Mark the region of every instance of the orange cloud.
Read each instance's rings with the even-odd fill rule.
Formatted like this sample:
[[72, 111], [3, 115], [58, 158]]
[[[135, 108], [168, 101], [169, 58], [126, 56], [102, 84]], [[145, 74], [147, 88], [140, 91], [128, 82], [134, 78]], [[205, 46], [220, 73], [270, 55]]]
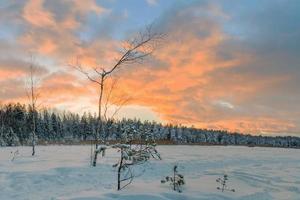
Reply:
[[[228, 49], [229, 57], [223, 57], [219, 52], [220, 48], [226, 42], [233, 39], [227, 36], [218, 25], [208, 21], [202, 21], [197, 18], [184, 25], [180, 30], [171, 26], [168, 33], [168, 38], [164, 45], [154, 53], [154, 59], [156, 61], [137, 66], [129, 66], [125, 69], [120, 71], [120, 83], [114, 95], [121, 97], [125, 95], [132, 96], [131, 104], [149, 107], [158, 114], [161, 118], [167, 122], [172, 122], [178, 124], [193, 125], [203, 128], [210, 128], [223, 129], [232, 131], [256, 133], [286, 131], [297, 131], [298, 128], [293, 121], [287, 119], [283, 119], [273, 115], [259, 106], [255, 106], [248, 101], [260, 95], [263, 96], [266, 91], [270, 91], [272, 87], [279, 85], [289, 80], [290, 76], [264, 76], [263, 78], [257, 75], [244, 73], [232, 73], [231, 71], [242, 68], [242, 66], [251, 66], [252, 61], [258, 59], [254, 53], [234, 51]], [[206, 33], [201, 36], [201, 31]]]
[[[221, 7], [213, 4], [209, 4], [203, 7], [190, 6], [174, 11], [171, 17], [165, 16], [158, 28], [166, 33], [167, 37], [146, 63], [125, 66], [115, 74], [119, 79], [117, 86], [111, 99], [111, 104], [118, 104], [117, 100], [126, 97], [131, 97], [128, 107], [143, 107], [138, 111], [150, 113], [154, 112], [165, 122], [188, 125], [194, 125], [201, 128], [211, 128], [250, 133], [287, 132], [296, 132], [300, 130], [298, 118], [300, 114], [288, 102], [293, 101], [293, 106], [297, 104], [296, 100], [281, 101], [282, 96], [278, 95], [277, 89], [286, 90], [286, 84], [292, 79], [291, 74], [282, 75], [267, 73], [261, 70], [261, 65], [272, 65], [272, 57], [266, 60], [262, 60], [257, 52], [245, 48], [240, 38], [232, 36], [225, 32], [222, 25], [215, 17], [230, 21], [230, 16], [224, 13]], [[96, 4], [96, 1], [66, 0], [61, 2], [68, 4], [69, 11], [62, 16], [58, 17], [56, 12], [45, 7], [45, 0], [31, 0], [26, 3], [22, 13], [22, 17], [30, 28], [22, 34], [18, 36], [17, 41], [21, 47], [37, 54], [43, 62], [47, 63], [51, 73], [42, 80], [40, 101], [45, 105], [78, 111], [97, 110], [98, 87], [67, 66], [68, 62], [74, 63], [78, 60], [86, 69], [96, 67], [102, 68], [113, 66], [115, 59], [120, 56], [119, 49], [124, 43], [110, 38], [97, 38], [90, 41], [80, 38], [78, 33], [86, 22], [85, 18], [92, 12], [97, 15], [106, 14], [108, 10]], [[12, 69], [0, 67], [0, 77], [17, 79], [24, 74], [21, 68]], [[1, 97], [8, 96], [8, 92], [17, 82], [0, 82], [2, 87], [0, 91]], [[16, 93], [12, 93], [8, 98], [25, 102], [26, 96], [20, 94], [23, 88], [19, 86]], [[110, 80], [106, 84], [109, 89]], [[125, 109], [127, 113], [131, 109]]]
[[105, 12], [108, 12], [108, 10], [98, 5], [97, 5], [95, 0], [89, 0], [85, 1], [79, 0], [75, 0], [73, 1], [74, 5], [74, 9], [80, 13], [83, 14], [90, 12], [94, 12], [98, 14], [101, 14]]
[[46, 39], [41, 45], [40, 43], [40, 48], [39, 46], [38, 51], [42, 53], [42, 54], [46, 54], [46, 55], [51, 53], [55, 51], [57, 49], [57, 45], [52, 41], [50, 39]]
[[42, 101], [45, 101], [52, 106], [63, 102], [67, 102], [76, 101], [76, 98], [91, 96], [91, 90], [87, 87], [82, 84], [86, 83], [84, 81], [81, 85], [79, 81], [77, 81], [77, 77], [71, 74], [66, 73], [62, 71], [57, 72], [50, 75], [44, 79], [42, 84], [40, 87], [40, 97]]
[[30, 0], [25, 6], [23, 16], [25, 20], [26, 20], [33, 25], [38, 26], [54, 26], [55, 24], [55, 22], [52, 14], [43, 8], [43, 6], [44, 0]]
[[11, 78], [11, 79], [20, 77], [25, 75], [25, 72], [24, 71], [20, 69], [18, 70], [2, 69], [0, 67], [0, 79], [7, 79], [8, 77]]
[[30, 0], [24, 5], [22, 16], [25, 21], [30, 24], [29, 30], [20, 36], [18, 40], [22, 46], [31, 52], [43, 56], [50, 56], [60, 63], [66, 64], [69, 59], [73, 59], [77, 56], [82, 57], [82, 60], [87, 61], [87, 64], [96, 64], [96, 59], [95, 61], [96, 54], [104, 48], [103, 41], [100, 42], [100, 49], [98, 41], [96, 45], [93, 43], [91, 47], [90, 44], [87, 48], [81, 41], [75, 33], [75, 30], [79, 28], [85, 21], [85, 17], [93, 12], [99, 15], [109, 12], [110, 11], [96, 4], [96, 0], [89, 0], [85, 1], [77, 0], [66, 0], [61, 3], [66, 3], [70, 8], [64, 14], [65, 16], [61, 18], [56, 17], [57, 13], [55, 13], [46, 8], [44, 0]]

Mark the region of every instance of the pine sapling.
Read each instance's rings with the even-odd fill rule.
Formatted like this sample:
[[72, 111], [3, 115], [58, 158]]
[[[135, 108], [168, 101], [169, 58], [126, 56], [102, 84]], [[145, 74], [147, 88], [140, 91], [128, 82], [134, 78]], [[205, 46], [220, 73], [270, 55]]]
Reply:
[[184, 176], [183, 175], [178, 173], [177, 168], [178, 168], [176, 164], [173, 168], [173, 174], [172, 176], [168, 176], [164, 178], [166, 179], [161, 180], [161, 184], [162, 182], [163, 184], [169, 182], [172, 187], [174, 191], [176, 191], [180, 193], [182, 192], [182, 186], [186, 184], [185, 183]]
[[226, 174], [221, 178], [216, 179], [216, 183], [217, 182], [221, 184], [221, 187], [217, 187], [217, 189], [222, 191], [222, 192], [226, 191], [235, 192], [235, 189], [231, 189], [227, 187], [228, 175]]
[[[120, 153], [120, 158], [119, 160], [113, 167], [117, 168], [118, 175], [117, 180], [118, 184], [116, 189], [121, 190], [131, 184], [133, 180], [137, 175], [133, 172], [132, 168], [135, 166], [144, 164], [144, 163], [148, 162], [151, 157], [161, 159], [159, 154], [156, 150], [154, 146], [148, 147], [150, 146], [145, 145], [145, 147], [139, 148], [134, 148], [134, 146], [130, 141], [129, 144], [117, 144], [110, 146], [113, 148], [117, 149]], [[122, 185], [121, 185], [124, 181], [126, 183]]]
[[[141, 165], [149, 161], [151, 157], [158, 160], [162, 160], [161, 159], [160, 155], [156, 149], [156, 145], [153, 139], [151, 142], [146, 139], [148, 137], [140, 137], [140, 144], [134, 144], [134, 136], [138, 134], [142, 136], [149, 133], [138, 132], [136, 126], [124, 126], [123, 129], [122, 139], [124, 143], [120, 144], [113, 145], [110, 147], [117, 149], [120, 153], [120, 159], [113, 167], [117, 168], [118, 174], [118, 190], [120, 190], [131, 184], [133, 180], [137, 175], [134, 173], [132, 168], [138, 165]], [[123, 182], [123, 186], [121, 185]]]

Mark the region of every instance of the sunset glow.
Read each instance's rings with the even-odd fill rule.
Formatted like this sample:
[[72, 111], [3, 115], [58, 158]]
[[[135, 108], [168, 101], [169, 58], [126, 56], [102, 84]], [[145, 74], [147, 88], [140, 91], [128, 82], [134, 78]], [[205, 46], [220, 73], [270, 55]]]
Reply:
[[60, 109], [79, 113], [90, 112], [97, 112], [98, 91], [95, 85], [71, 67], [70, 64], [78, 61], [87, 69], [95, 67], [109, 67], [113, 65], [125, 40], [141, 30], [151, 22], [156, 30], [166, 35], [151, 57], [147, 58], [144, 62], [126, 66], [117, 71], [112, 77], [118, 81], [111, 102], [112, 107], [119, 104], [117, 100], [125, 96], [130, 98], [118, 115], [124, 117], [178, 124], [203, 128], [227, 130], [255, 134], [300, 135], [300, 1], [261, 0], [241, 1], [201, 0], [182, 1], [164, 0], [131, 0], [129, 4], [124, 1], [82, 0], [27, 0], [22, 1], [0, 0], [0, 103], [16, 102], [28, 103], [26, 92], [26, 83], [32, 55], [35, 64], [41, 68], [38, 72], [40, 83], [39, 106]]

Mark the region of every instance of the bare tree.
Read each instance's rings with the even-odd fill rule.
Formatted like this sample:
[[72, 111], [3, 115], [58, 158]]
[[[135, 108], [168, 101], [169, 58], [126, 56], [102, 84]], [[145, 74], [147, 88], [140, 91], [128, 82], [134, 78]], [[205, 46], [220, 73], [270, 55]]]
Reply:
[[[90, 74], [81, 64], [77, 62], [75, 65], [71, 64], [70, 66], [74, 68], [80, 72], [87, 77], [90, 81], [94, 83], [99, 87], [98, 106], [98, 125], [96, 129], [95, 142], [97, 152], [98, 145], [100, 135], [105, 136], [105, 130], [103, 124], [103, 115], [106, 115], [107, 109], [103, 109], [104, 104], [103, 100], [105, 83], [108, 77], [110, 77], [112, 74], [123, 66], [129, 65], [142, 62], [144, 59], [152, 54], [158, 42], [163, 38], [163, 34], [154, 32], [153, 33], [152, 26], [147, 26], [144, 32], [139, 32], [136, 36], [126, 42], [119, 58], [115, 60], [115, 64], [111, 67], [105, 67], [101, 66], [97, 67], [88, 67], [93, 69]], [[95, 153], [93, 161], [93, 166], [96, 166], [97, 158], [97, 154]]]
[[30, 103], [30, 107], [32, 115], [32, 156], [36, 155], [35, 154], [35, 153], [36, 137], [37, 139], [36, 132], [36, 111], [37, 105], [36, 105], [39, 94], [37, 90], [38, 90], [38, 81], [36, 76], [37, 70], [38, 72], [38, 67], [34, 64], [34, 60], [32, 56], [31, 55], [31, 59], [29, 69], [29, 86], [27, 90], [27, 95], [29, 99]]

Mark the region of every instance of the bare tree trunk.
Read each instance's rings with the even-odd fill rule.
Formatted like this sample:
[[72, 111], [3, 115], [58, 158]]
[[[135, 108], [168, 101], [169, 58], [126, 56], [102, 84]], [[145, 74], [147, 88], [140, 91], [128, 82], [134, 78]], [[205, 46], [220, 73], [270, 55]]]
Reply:
[[98, 153], [97, 148], [94, 153], [93, 164], [94, 168], [95, 166], [96, 168], [97, 162]]
[[98, 105], [98, 118], [99, 120], [97, 130], [97, 136], [96, 143], [97, 141], [96, 148], [98, 145], [98, 136], [99, 138], [101, 131], [103, 136], [104, 134], [103, 122], [102, 117], [102, 102], [104, 90], [104, 77], [102, 74], [101, 78], [100, 91]]
[[173, 180], [173, 190], [176, 191], [175, 180], [175, 173], [176, 171], [174, 166]]
[[[36, 124], [35, 109], [35, 104], [33, 101], [32, 107], [32, 111], [33, 115], [32, 120], [33, 118], [33, 125], [32, 138], [33, 136], [32, 141], [32, 156], [36, 155], [35, 154], [35, 150], [36, 138]], [[34, 98], [34, 93], [32, 88], [32, 98]]]
[[222, 192], [224, 192], [225, 186], [225, 182], [223, 182], [222, 187]]
[[1, 111], [1, 128], [0, 137], [3, 137], [4, 133], [4, 115]]
[[118, 191], [121, 190], [121, 173], [123, 162], [123, 149], [121, 149], [121, 158], [120, 163], [118, 169]]
[[93, 166], [93, 159], [94, 149], [93, 146], [94, 148], [93, 144], [94, 146], [92, 139], [91, 141], [91, 146], [90, 159], [90, 165]]
[[95, 148], [93, 163], [94, 168], [97, 164], [98, 150], [97, 152], [99, 140], [100, 135], [101, 131], [103, 136], [104, 136], [105, 132], [104, 132], [102, 116], [102, 103], [104, 88], [104, 77], [102, 74], [101, 78], [100, 87], [100, 91], [98, 103], [98, 125], [96, 133]]
[[35, 89], [34, 76], [34, 69], [32, 64], [30, 67], [30, 90], [31, 94], [30, 95], [32, 111], [33, 128], [32, 133], [32, 156], [36, 155], [35, 154], [35, 146], [36, 140], [35, 142], [36, 134], [36, 126], [35, 109], [35, 102], [37, 97], [36, 97], [34, 89]]

